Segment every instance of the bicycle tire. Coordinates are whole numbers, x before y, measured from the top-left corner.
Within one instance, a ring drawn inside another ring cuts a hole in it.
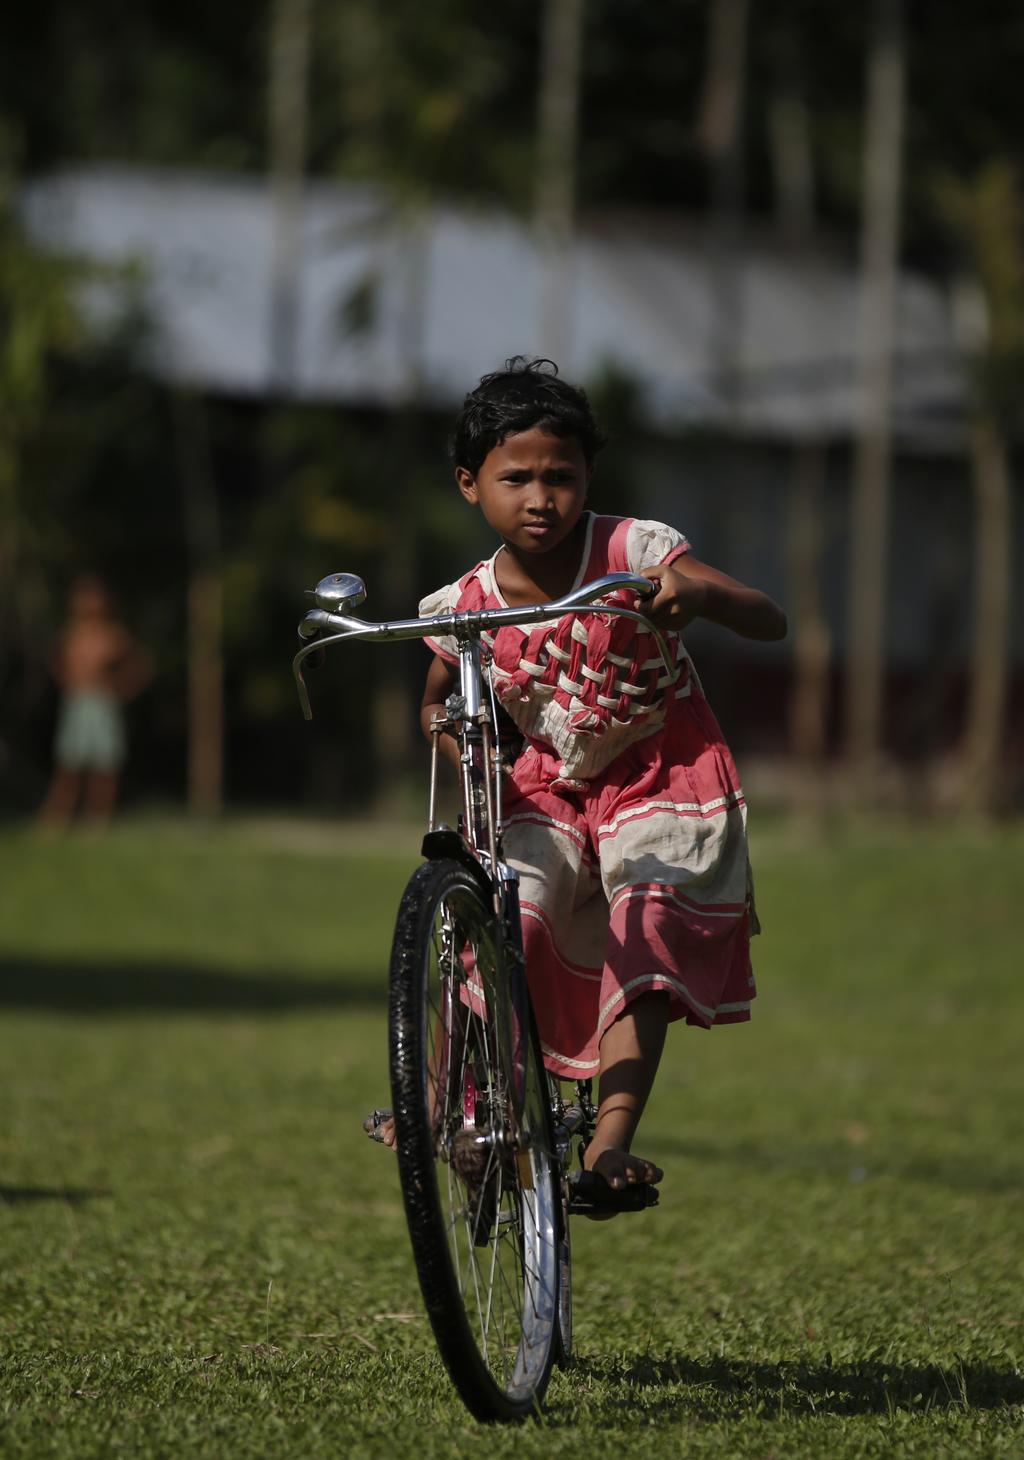
[[[521,964],[509,956],[492,907],[472,869],[455,860],[438,859],[422,865],[411,878],[400,905],[391,959],[389,1036],[392,1096],[400,1177],[414,1260],[426,1309],[442,1359],[466,1407],[480,1421],[520,1421],[537,1411],[547,1386],[554,1357],[558,1294],[559,1181],[552,1140],[546,1078]]]
[[[573,1354],[572,1270],[572,1256],[567,1194],[563,1192],[561,1198],[561,1214],[562,1226],[558,1243],[558,1300],[554,1360],[559,1367],[565,1369],[571,1367]]]
[[[572,1255],[569,1204],[570,1196],[567,1175],[573,1144],[571,1140],[565,1152],[559,1151],[560,1160],[558,1258],[558,1305],[555,1338],[554,1363],[564,1370],[571,1366],[573,1353],[573,1320]],[[553,1123],[557,1129],[561,1107],[560,1083],[556,1077],[548,1074],[549,1099]]]

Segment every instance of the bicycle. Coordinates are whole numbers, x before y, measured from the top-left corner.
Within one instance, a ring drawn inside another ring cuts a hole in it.
[[[581,1169],[596,1117],[589,1080],[578,1083],[569,1101],[544,1067],[526,980],[516,872],[502,858],[502,783],[508,759],[500,741],[497,701],[490,675],[490,632],[506,623],[535,624],[584,613],[613,613],[635,620],[653,635],[669,673],[672,661],[661,633],[637,610],[600,601],[620,588],[645,598],[655,591],[649,579],[622,573],[608,574],[551,603],[370,624],[353,615],[367,594],[360,578],[340,572],[324,578],[312,592],[316,605],[302,619],[293,670],[304,716],[313,718],[302,667],[308,657],[342,641],[453,636],[459,648],[459,687],[432,726],[428,827],[421,847],[426,861],[413,873],[399,906],[390,962],[389,1011],[390,1076],[399,1173],[412,1248],[424,1302],[441,1356],[465,1405],[481,1421],[520,1421],[539,1410],[554,1364],[569,1365],[572,1349],[571,1214],[596,1210],[603,1204],[601,1184]],[[459,745],[461,812],[455,829],[437,821],[440,736],[453,733]],[[656,1204],[657,1190],[645,1185],[616,1195],[616,1209]]]

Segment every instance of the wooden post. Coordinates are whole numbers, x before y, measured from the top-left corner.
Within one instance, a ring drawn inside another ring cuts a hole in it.
[[[794,627],[794,684],[790,715],[791,747],[797,757],[818,772],[825,755],[831,637],[822,606],[821,582],[824,539],[824,507],[826,451],[822,443],[809,443],[797,450],[794,466],[789,532],[789,559]]]
[[[970,439],[975,507],[973,651],[971,662],[967,723],[963,751],[963,808],[991,816],[1005,800],[1003,754],[1009,678],[1012,581],[1012,486],[1005,438],[991,415],[980,410],[970,425]]]
[[[175,398],[176,429],[188,558],[187,615],[188,729],[187,795],[190,813],[209,817],[220,813],[223,803],[224,706],[223,701],[223,601],[218,503],[209,458],[209,446],[203,402],[196,398],[179,391]]]

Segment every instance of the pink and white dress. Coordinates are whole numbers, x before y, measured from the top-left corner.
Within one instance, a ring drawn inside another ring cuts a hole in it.
[[[506,786],[504,855],[518,871],[528,976],[546,1063],[561,1078],[586,1078],[598,1072],[600,1037],[633,998],[650,990],[668,991],[671,1017],[699,1026],[748,1020],[755,991],[748,940],[756,930],[747,851],[745,802],[733,760],[678,633],[666,636],[676,664],[667,673],[651,634],[625,618],[597,614],[538,627],[509,625],[488,637],[495,691],[526,741]],[[587,514],[585,545],[575,587],[609,572],[625,572],[671,562],[690,548],[682,534],[658,522]],[[491,559],[421,601],[420,615],[504,606]],[[457,664],[455,640],[442,636],[425,640],[442,659]]]

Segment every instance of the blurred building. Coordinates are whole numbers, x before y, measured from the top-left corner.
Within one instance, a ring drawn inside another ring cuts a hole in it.
[[[459,404],[469,382],[511,353],[539,353],[543,257],[526,222],[511,215],[440,207],[412,215],[381,188],[320,182],[305,185],[293,258],[294,361],[285,380],[275,353],[273,311],[276,212],[271,191],[260,180],[104,167],[63,172],[31,183],[24,192],[25,215],[37,239],[107,262],[138,261],[144,270],[143,296],[152,328],[149,362],[157,376],[231,394],[260,394],[283,387],[295,396],[391,408],[413,388],[443,410]],[[848,438],[855,428],[858,290],[854,266],[820,250],[795,256],[776,241],[751,235],[731,260],[714,230],[633,215],[592,219],[579,228],[569,261],[571,341],[562,371],[573,378],[592,378],[609,364],[634,379],[651,425],[667,432],[711,426],[760,439]],[[954,446],[964,400],[949,301],[932,283],[905,275],[898,294],[894,409],[897,440],[918,450]]]
[[[149,327],[145,356],[154,375],[216,396],[325,402],[389,414],[411,400],[449,416],[476,378],[514,353],[540,353],[543,256],[526,221],[510,215],[440,206],[414,214],[379,187],[307,183],[282,264],[280,210],[261,180],[104,167],[62,172],[30,183],[23,194],[24,216],[38,241],[109,263],[135,261]],[[669,519],[687,531],[699,555],[789,601],[791,488],[798,452],[809,445],[821,451],[824,489],[821,591],[831,639],[833,691],[838,691],[844,646],[850,453],[857,422],[858,279],[854,262],[817,245],[798,254],[754,231],[731,250],[712,229],[635,215],[582,220],[569,258],[571,340],[562,372],[588,382],[610,371],[628,381],[647,429],[632,451],[642,466],[640,491],[621,509]],[[970,631],[963,608],[973,522],[963,434],[967,394],[951,299],[930,281],[905,274],[898,289],[893,396],[894,483],[888,589],[890,746],[916,758],[951,741],[959,724]],[[745,726],[756,725],[760,749],[785,744],[790,645],[749,645],[698,625],[688,637],[730,738],[743,747]],[[1014,662],[1024,666],[1024,632],[1018,623]],[[1018,527],[1017,569],[1024,572],[1024,537]],[[108,307],[101,290],[94,290],[93,308]]]

